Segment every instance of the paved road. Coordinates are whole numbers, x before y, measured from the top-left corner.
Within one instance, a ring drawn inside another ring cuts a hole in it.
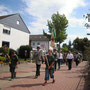
[[[81,62],[77,68],[74,64],[72,70],[68,70],[66,65],[65,64],[61,66],[61,71],[56,71],[55,74],[55,78],[56,82],[54,84],[50,83],[53,81],[51,79],[49,80],[47,85],[46,86],[42,86],[42,85],[44,81],[45,72],[44,71],[45,65],[42,65],[41,74],[39,78],[35,79],[34,80],[35,70],[35,64],[31,63],[27,63],[19,65],[17,71],[17,77],[16,79],[12,81],[8,81],[9,76],[10,78],[10,73],[1,73],[0,76],[0,88],[3,90],[83,90],[84,86],[84,78],[81,76],[83,76],[82,72],[85,67],[85,66],[87,62]]]

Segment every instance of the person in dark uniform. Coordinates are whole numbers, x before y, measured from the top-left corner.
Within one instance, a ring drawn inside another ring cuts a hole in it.
[[[11,55],[9,65],[10,67],[11,77],[10,81],[14,79],[16,76],[15,68],[17,67],[18,62],[18,58],[15,52],[13,51]]]
[[[25,50],[24,57],[24,61],[26,61],[28,55],[27,50]]]
[[[37,50],[34,55],[35,60],[36,64],[36,74],[34,79],[38,78],[39,75],[40,77],[40,70],[42,62],[42,51],[40,49],[40,45],[38,45],[37,48]]]
[[[77,51],[74,56],[74,60],[76,64],[77,67],[80,62],[80,56]]]
[[[45,72],[45,82],[43,84],[44,87],[47,83],[47,80],[49,80],[49,74],[53,81],[51,82],[54,83],[55,83],[54,74],[54,65],[55,61],[53,60],[55,60],[53,54],[52,56],[52,51],[50,49],[48,52],[49,55],[46,56],[45,54],[45,58],[44,61],[46,65]]]

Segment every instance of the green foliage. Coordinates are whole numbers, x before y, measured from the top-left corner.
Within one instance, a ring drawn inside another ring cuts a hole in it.
[[[70,40],[68,44],[64,43],[62,46],[62,49],[64,49],[64,51],[72,51],[73,50],[71,41]]]
[[[85,50],[85,58],[89,63],[90,66],[90,46],[88,47],[86,47]]]
[[[71,52],[72,49],[72,45],[71,41],[69,41],[68,48]]]
[[[65,48],[62,48],[62,52],[68,52],[69,51],[67,47],[63,47]]]
[[[0,56],[5,56],[7,52],[8,54],[9,52],[9,47],[7,51],[4,50],[4,47],[0,47],[0,52],[2,55]]]
[[[85,48],[90,46],[90,43],[88,39],[86,38],[82,39],[76,38],[73,43],[74,49],[76,49],[78,51],[83,53],[84,55]]]
[[[25,50],[27,51],[27,58],[29,58],[30,52],[32,49],[31,47],[27,45],[26,46],[22,45],[24,46],[20,46],[20,48],[18,50],[19,56],[20,58],[24,58]]]
[[[5,61],[5,57],[0,56],[0,60],[3,61]]]
[[[0,53],[3,57],[4,55],[4,51],[3,47],[0,47]]]
[[[54,28],[56,31],[56,35],[55,42],[59,42],[59,45],[61,43],[67,38],[66,29],[68,26],[68,21],[65,16],[66,15],[60,15],[57,11],[57,14],[53,14],[51,18],[53,20],[49,21],[51,20],[48,20],[48,25],[49,33],[51,33]],[[48,34],[44,32],[44,35],[48,36],[46,37],[50,39],[48,40],[51,40],[50,34],[49,36]]]

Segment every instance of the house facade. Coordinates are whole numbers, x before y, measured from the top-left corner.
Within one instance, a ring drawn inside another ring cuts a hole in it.
[[[30,32],[25,24],[23,20],[19,14],[12,14],[10,15],[0,16],[0,47],[4,46],[5,45],[9,46],[8,47],[13,49],[16,50],[22,45],[29,45],[29,38]]]
[[[30,46],[34,49],[36,49],[39,44],[41,46],[39,47],[43,50],[44,48],[47,52],[49,48],[49,41],[47,37],[43,35],[30,35]]]

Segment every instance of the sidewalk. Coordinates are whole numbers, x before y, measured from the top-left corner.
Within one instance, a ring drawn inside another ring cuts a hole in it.
[[[42,86],[42,85],[44,81],[44,75],[45,77],[44,73],[45,75],[44,69],[45,65],[42,65],[41,74],[39,78],[35,79],[33,79],[35,74],[35,64],[31,63],[19,65],[18,69],[17,70],[17,77],[16,79],[12,81],[8,81],[9,76],[10,78],[10,73],[6,73],[0,74],[0,88],[3,90],[83,90],[84,86],[84,78],[82,76],[82,71],[87,62],[81,62],[77,68],[75,65],[74,65],[71,71],[67,70],[67,66],[65,64],[61,66],[61,71],[56,71],[55,74],[55,78],[56,82],[54,84],[50,83],[53,81],[51,79],[49,80],[47,85],[46,86]]]

